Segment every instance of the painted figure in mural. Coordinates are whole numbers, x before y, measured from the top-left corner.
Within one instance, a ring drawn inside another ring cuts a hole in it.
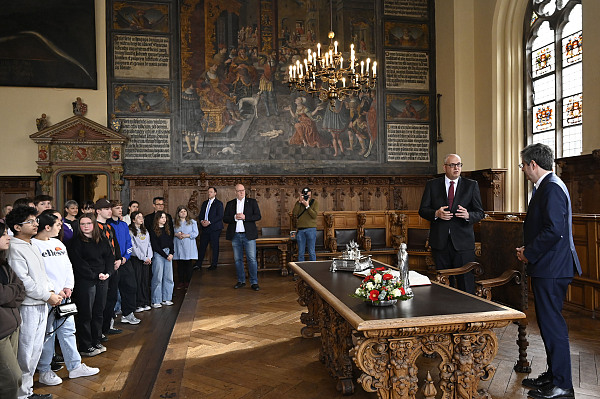
[[[359,155],[363,155],[367,152],[366,143],[368,139],[367,130],[366,112],[371,103],[366,99],[369,97],[360,92],[359,97],[352,96],[348,102],[348,107],[350,114],[350,121],[348,131],[349,147],[346,149],[353,152],[354,148],[355,140],[357,140],[361,148]]]
[[[366,112],[366,116],[368,133],[370,138],[368,150],[364,155],[365,159],[370,155],[374,143],[376,142],[377,138],[378,129],[377,128],[377,108],[375,92],[371,91],[368,95],[370,99],[370,106]]]
[[[206,125],[203,112],[200,105],[200,100],[193,83],[190,79],[184,82],[184,90],[182,94],[181,111],[182,133],[187,146],[187,153],[193,152],[199,154],[197,147],[200,136],[204,133]]]
[[[151,29],[152,25],[150,21],[146,16],[146,11],[141,9],[138,9],[135,16],[131,18],[131,22],[130,25],[131,29],[137,30],[146,29]]]
[[[73,107],[73,111],[74,115],[79,116],[84,116],[87,112],[87,104],[83,103],[81,98],[77,97],[75,102],[72,103]]]
[[[36,120],[36,122],[37,130],[40,131],[48,127],[49,125],[46,114],[44,112],[39,119],[38,117]]]
[[[412,100],[410,99],[405,99],[405,107],[400,114],[400,117],[403,118],[420,119],[420,117],[418,113],[412,104]]]
[[[295,113],[289,106],[284,108],[285,110],[289,111],[292,116],[297,119],[297,121],[294,126],[296,130],[288,142],[292,145],[301,145],[305,147],[316,147],[320,148],[329,147],[329,143],[327,139],[321,136],[314,121],[311,117],[319,111],[319,108],[311,112],[310,113],[306,105],[306,97],[298,97],[295,99],[296,109]]]
[[[332,135],[332,143],[334,150],[334,156],[338,156],[339,153],[344,154],[344,150],[341,138],[341,134],[348,128],[348,110],[341,101],[335,99],[335,103],[333,107],[327,102],[321,103],[318,108],[321,109],[325,108],[325,114],[323,118],[323,128]]]
[[[248,56],[245,48],[238,48],[238,54],[232,61],[228,80],[231,82],[232,90],[237,98],[251,97],[253,93],[252,91],[252,87],[257,78],[257,72],[252,61]]]
[[[130,112],[141,112],[150,111],[151,107],[148,101],[146,101],[146,94],[144,93],[138,93],[137,96],[137,100],[133,102],[130,106]]]
[[[203,93],[203,99],[209,104],[211,108],[219,108],[223,110],[222,115],[223,123],[226,125],[233,125],[237,122],[243,120],[243,118],[239,112],[235,103],[235,97],[230,96],[228,87],[222,81],[219,77],[217,71],[218,65],[214,63],[211,63],[208,70],[202,75],[203,82],[200,88]]]
[[[263,58],[259,63],[264,69],[263,73],[260,78],[259,86],[259,90],[263,92],[265,96],[265,101],[266,115],[269,116],[273,115],[278,116],[276,93],[275,92],[275,78],[278,71],[277,53],[274,49],[265,61]]]
[[[223,79],[227,76],[228,67],[232,60],[229,58],[226,45],[221,42],[218,46],[218,51],[213,57],[213,61],[217,66],[217,73],[220,78]]]

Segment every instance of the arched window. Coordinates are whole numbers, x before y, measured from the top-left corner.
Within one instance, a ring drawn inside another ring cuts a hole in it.
[[[553,148],[556,158],[580,155],[582,150],[582,117],[583,113],[582,92],[582,9],[581,0],[530,0],[526,31],[526,85],[528,94],[526,98],[527,118],[527,143],[544,143]]]

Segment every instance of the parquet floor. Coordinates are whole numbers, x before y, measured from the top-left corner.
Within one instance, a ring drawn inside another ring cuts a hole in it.
[[[235,273],[232,265],[196,274],[188,292],[176,291],[174,306],[141,313],[142,324],[135,326],[117,324],[125,333],[109,338],[107,353],[83,361],[89,365],[101,368],[98,376],[69,380],[65,369],[57,373],[65,380],[60,386],[48,387],[35,383],[37,393],[53,393],[55,398],[238,398],[242,399],[261,398],[269,399],[280,398],[342,398],[325,368],[318,360],[319,338],[301,339],[299,332],[302,327],[299,317],[304,308],[298,305],[292,277],[280,277],[276,272],[259,273],[260,292],[254,292],[247,287],[234,291]],[[570,330],[573,375],[577,399],[600,398],[600,320],[591,319],[590,315],[566,310],[565,314]],[[511,370],[517,356],[516,339],[516,325],[496,331],[500,342],[499,352],[494,361],[497,370],[491,381],[484,381],[479,385],[487,388],[494,398],[526,398],[526,391],[519,383],[524,376]],[[531,308],[528,312],[529,357],[535,376],[545,368],[545,355]],[[364,392],[358,385],[353,399],[377,398],[376,394]]]

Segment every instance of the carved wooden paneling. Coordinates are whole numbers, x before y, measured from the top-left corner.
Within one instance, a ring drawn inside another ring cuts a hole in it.
[[[16,199],[24,197],[34,198],[35,194],[35,184],[38,179],[39,181],[39,176],[23,176],[21,177],[0,177],[0,206],[8,205],[12,205]]]
[[[600,150],[594,150],[592,154],[557,159],[556,161],[560,168],[560,176],[567,186],[572,198],[572,202],[573,212],[595,214],[600,212]]]

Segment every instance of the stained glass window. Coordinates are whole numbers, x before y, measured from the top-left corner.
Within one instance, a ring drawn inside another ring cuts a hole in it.
[[[582,77],[583,40],[581,0],[553,0],[549,1],[531,0],[528,37],[527,53],[529,69],[527,75],[531,94],[527,99],[528,117],[530,121],[527,128],[528,142],[546,144],[552,147],[557,158],[578,155],[582,152],[582,130],[583,112]]]

